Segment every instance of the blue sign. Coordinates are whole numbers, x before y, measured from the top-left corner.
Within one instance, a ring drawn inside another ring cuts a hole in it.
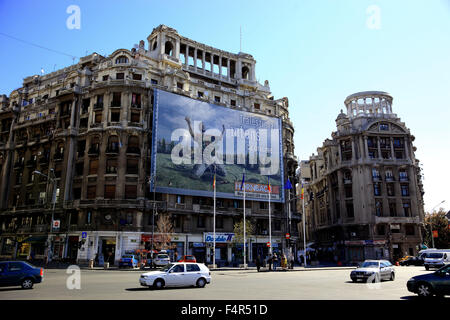
[[[82,239],[86,239],[87,237],[87,232],[82,232]]]
[[[234,233],[215,233],[216,237],[215,242],[218,243],[227,243],[231,242],[234,236]],[[206,233],[204,236],[205,242],[214,242],[214,234],[212,233]]]

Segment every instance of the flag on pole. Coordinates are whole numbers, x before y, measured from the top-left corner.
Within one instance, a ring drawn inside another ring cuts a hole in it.
[[[288,177],[285,187],[283,188],[286,189],[292,189],[293,188],[291,183]]]
[[[301,200],[305,199],[304,198],[304,188],[302,183],[301,194]]]
[[[214,174],[213,183],[213,187],[215,190],[216,186],[216,174]]]
[[[243,187],[244,189],[245,179],[245,173],[243,173],[243,176],[240,190],[242,190],[240,191],[244,190]]]
[[[270,178],[268,175],[268,190],[270,194],[271,192]]]

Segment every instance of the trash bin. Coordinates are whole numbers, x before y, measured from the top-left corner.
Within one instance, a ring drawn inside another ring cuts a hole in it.
[[[90,259],[89,262],[89,268],[92,269],[93,269],[94,265],[94,259]]]
[[[108,269],[109,267],[109,262],[105,262],[104,265],[104,269]]]

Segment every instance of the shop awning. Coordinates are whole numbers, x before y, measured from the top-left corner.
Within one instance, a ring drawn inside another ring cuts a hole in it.
[[[47,236],[31,236],[22,241],[22,243],[41,243],[46,241],[47,240]]]

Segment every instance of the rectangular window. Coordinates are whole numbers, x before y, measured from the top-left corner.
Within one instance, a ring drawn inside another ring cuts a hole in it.
[[[87,199],[95,199],[96,197],[96,186],[94,185],[92,186],[88,186],[87,189]]]
[[[127,162],[127,174],[138,174],[138,160],[136,159],[128,159]]]
[[[79,188],[74,188],[73,191],[74,200],[82,199],[81,198],[81,187],[77,187]]]
[[[113,95],[112,106],[121,106],[121,93],[119,92],[114,92]]]
[[[131,115],[130,122],[135,123],[139,123],[140,121],[140,113],[138,112],[132,112]]]
[[[116,174],[117,172],[117,159],[107,159],[106,164],[106,173],[109,174]]]
[[[354,216],[354,210],[353,203],[351,202],[347,202],[346,205],[347,212],[347,216],[350,218],[353,218]]]
[[[345,185],[345,194],[346,198],[352,198],[353,194],[352,193],[352,185]]]
[[[141,106],[141,95],[136,93],[133,93],[132,95],[132,99],[131,106],[135,108],[140,108]]]
[[[373,188],[374,186],[374,195],[377,196],[381,196],[381,190],[380,183],[374,183]]]
[[[177,202],[178,204],[182,204],[185,203],[185,196],[183,195],[177,195]]]
[[[395,196],[395,191],[394,184],[390,183],[388,183],[387,185],[386,183],[387,191],[387,195],[390,196]]]
[[[119,122],[120,120],[120,111],[111,111],[111,122]]]
[[[402,196],[409,196],[409,185],[405,184],[402,184],[401,187],[401,192]]]
[[[124,79],[124,73],[116,73],[116,78],[117,80]]]
[[[376,216],[381,217],[383,215],[383,211],[382,202],[380,201],[376,201],[375,206]]]
[[[390,216],[393,217],[397,216],[396,208],[396,204],[394,203],[389,203],[389,208]]]
[[[125,198],[128,199],[136,199],[137,197],[137,186],[135,185],[125,185]]]
[[[154,79],[151,79],[151,84],[156,85],[158,84],[158,81]]]
[[[258,103],[254,103],[254,109],[259,110],[260,110],[260,104]]]
[[[230,100],[230,105],[232,106],[236,106],[236,100],[232,100],[234,99]]]
[[[177,88],[182,90],[183,88],[183,83],[179,82],[177,82]]]
[[[142,80],[142,75],[140,74],[133,74],[133,80]]]
[[[98,168],[98,159],[92,159],[94,160],[90,160],[89,167],[89,175],[93,175],[97,174]]]
[[[204,92],[200,91],[198,91],[198,97],[203,97],[204,96]]]
[[[109,77],[109,75],[104,75],[102,78],[103,81],[107,81]]]
[[[404,202],[402,206],[403,206],[404,216],[406,217],[410,217],[411,215],[410,203],[408,202]]]
[[[221,100],[222,99],[218,96],[215,96],[214,98],[215,102],[220,102]]]
[[[405,234],[408,235],[415,235],[415,229],[414,225],[405,225]]]
[[[377,234],[380,235],[385,235],[385,225],[383,224],[378,224],[377,227]]]
[[[75,165],[75,175],[77,176],[81,176],[83,175],[84,167],[84,162],[77,162]]]
[[[90,225],[92,221],[92,211],[88,211],[86,214],[86,225]]]
[[[101,111],[99,112],[95,112],[95,123],[101,123],[102,121],[102,113]]]
[[[274,230],[276,231],[280,231],[281,229],[281,221],[279,220],[275,220],[273,221],[274,223]]]
[[[105,185],[104,198],[107,199],[115,199],[116,187],[116,185]]]
[[[203,215],[198,215],[197,223],[197,227],[200,228],[204,228],[205,226],[205,216]]]

